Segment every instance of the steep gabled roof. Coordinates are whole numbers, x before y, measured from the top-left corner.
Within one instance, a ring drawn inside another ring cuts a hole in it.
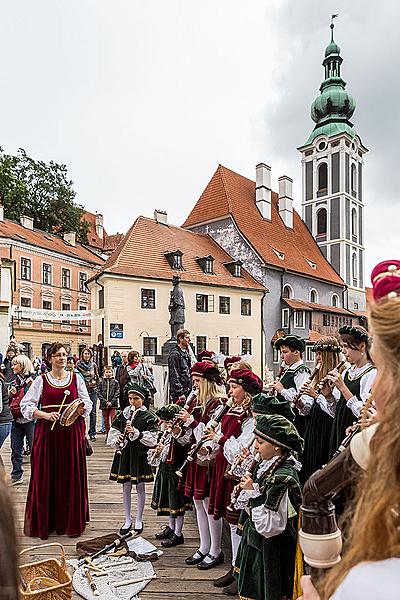
[[[236,277],[227,269],[224,263],[230,263],[232,259],[210,236],[189,231],[176,226],[161,224],[152,219],[140,216],[131,227],[115,251],[106,262],[100,272],[139,277],[167,280],[171,280],[173,275],[179,275],[183,282],[202,283],[210,285],[228,286],[236,288],[264,291],[264,287],[242,268],[242,277]],[[183,270],[173,270],[164,254],[178,250],[182,253],[182,260]],[[214,259],[213,266],[214,274],[205,274],[196,259],[212,255]]]
[[[21,243],[29,244],[62,254],[71,258],[78,259],[97,265],[102,265],[105,261],[100,255],[93,250],[77,242],[75,246],[69,244],[60,236],[37,229],[32,230],[25,227],[15,221],[8,219],[4,219],[4,221],[0,221],[0,238],[9,238]]]
[[[88,245],[103,251],[109,253],[113,252],[116,248],[121,240],[124,236],[124,234],[120,233],[109,235],[103,227],[103,238],[99,237],[96,230],[96,215],[88,211],[84,211],[82,219],[88,222],[89,226],[87,237],[88,241]]]
[[[293,214],[293,229],[287,228],[278,212],[278,194],[272,191],[272,200],[271,221],[263,219],[255,203],[255,182],[223,166],[219,165],[212,178],[184,223],[183,227],[189,228],[231,215],[242,234],[262,258],[267,265],[290,270],[301,274],[320,279],[344,286],[343,280],[325,258],[304,222],[294,209]],[[285,255],[283,259],[278,256],[279,252]]]

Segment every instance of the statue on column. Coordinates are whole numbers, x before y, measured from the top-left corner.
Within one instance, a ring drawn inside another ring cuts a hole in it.
[[[169,322],[171,329],[171,339],[176,341],[176,335],[178,330],[184,328],[185,318],[185,306],[183,290],[180,284],[181,277],[177,276],[173,276],[173,288],[170,293],[170,300],[168,308],[170,312],[170,318]]]

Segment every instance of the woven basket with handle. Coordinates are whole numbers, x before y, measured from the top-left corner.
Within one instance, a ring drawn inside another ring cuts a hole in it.
[[[59,548],[60,552],[60,560],[52,558],[26,564],[20,564],[20,571],[21,579],[26,585],[26,590],[21,584],[20,589],[20,597],[38,600],[70,600],[72,595],[72,579],[67,569],[64,546],[58,543],[49,543],[28,548],[20,552],[20,557],[27,553],[33,552],[51,546]]]

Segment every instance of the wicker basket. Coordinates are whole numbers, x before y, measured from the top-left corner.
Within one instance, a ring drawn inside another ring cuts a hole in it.
[[[26,590],[20,588],[20,597],[38,600],[71,600],[72,594],[72,579],[67,569],[64,547],[58,543],[50,543],[42,545],[28,548],[20,552],[20,556],[26,553],[42,549],[47,547],[54,546],[60,548],[61,560],[51,558],[31,563],[20,565],[20,573],[27,586]],[[29,591],[36,587],[42,588],[34,591]],[[34,582],[35,578],[40,581]]]

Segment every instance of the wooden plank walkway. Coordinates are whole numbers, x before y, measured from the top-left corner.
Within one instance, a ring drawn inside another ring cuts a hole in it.
[[[140,594],[141,600],[187,600],[188,593],[193,600],[204,600],[208,598],[222,599],[227,597],[212,585],[212,580],[224,574],[229,568],[229,556],[225,559],[225,564],[208,571],[201,571],[194,567],[185,566],[184,559],[198,549],[198,534],[194,514],[189,512],[185,519],[184,530],[185,544],[177,547],[165,550],[163,556],[153,564],[157,577]],[[83,535],[79,538],[69,538],[65,536],[50,536],[48,542],[58,541],[65,546],[67,558],[75,558],[75,545],[77,540],[88,539],[117,531],[124,521],[122,499],[122,486],[108,480],[109,473],[114,451],[105,445],[104,435],[98,435],[92,456],[88,458],[90,513],[91,520]],[[24,461],[24,484],[10,488],[16,513],[16,524],[20,549],[45,543],[37,538],[27,538],[23,533],[23,520],[30,470],[29,460]],[[148,485],[144,518],[144,530],[142,535],[155,544],[154,534],[165,524],[165,519],[156,515],[149,507],[152,491],[152,485]],[[6,469],[10,468],[9,437],[0,452]],[[40,552],[36,552],[35,556],[44,557],[55,553],[51,547]],[[132,499],[132,513],[134,516],[135,504],[135,494],[133,490]],[[72,598],[81,598],[74,593]]]

